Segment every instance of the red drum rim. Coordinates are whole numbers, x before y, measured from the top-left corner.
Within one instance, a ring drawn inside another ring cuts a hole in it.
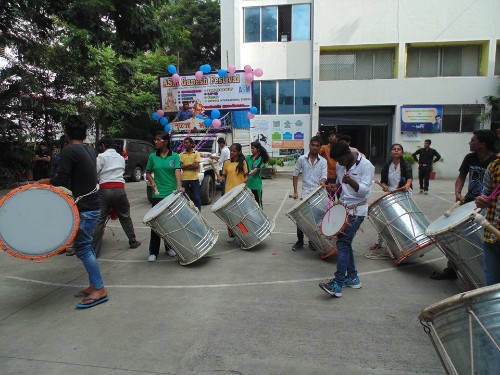
[[[396,259],[394,259],[394,264],[397,266],[401,264],[407,258],[412,255],[416,252],[425,248],[436,243],[437,242],[433,239],[429,239],[431,240],[427,242],[410,251],[406,253],[402,256]],[[420,256],[420,257],[424,255],[425,255],[425,253]]]
[[[37,184],[32,184],[30,185],[26,185],[12,190],[0,199],[0,210],[6,201],[18,193],[35,188],[49,190],[54,192],[68,202],[73,214],[75,221],[73,229],[67,241],[58,248],[46,254],[34,256],[22,254],[7,247],[0,237],[0,248],[9,254],[15,257],[26,260],[38,260],[48,258],[59,254],[65,250],[73,241],[78,231],[80,222],[79,212],[73,198],[57,187],[51,185]]]

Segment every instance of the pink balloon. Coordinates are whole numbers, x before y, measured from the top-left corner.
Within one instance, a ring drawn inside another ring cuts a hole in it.
[[[212,122],[212,127],[213,125],[214,129],[219,129],[221,126],[221,121],[218,119],[214,119]]]
[[[247,116],[249,119],[252,119],[256,116],[250,112],[249,113],[248,111]]]
[[[198,80],[202,80],[203,78],[203,72],[201,71],[197,71],[195,74],[196,79]]]
[[[252,73],[252,67],[249,65],[245,65],[244,67],[244,71],[247,73]]]
[[[157,116],[163,117],[164,115],[164,111],[162,109],[158,109],[156,113],[159,115]]]
[[[258,68],[253,71],[253,72],[255,76],[260,77],[263,75],[263,70],[260,68]]]
[[[180,77],[179,74],[175,73],[177,74],[173,74],[172,76],[172,80],[174,83],[178,83],[180,81]]]
[[[254,78],[252,73],[248,73],[245,75],[245,79],[248,84],[250,84],[253,80]]]
[[[236,72],[236,67],[233,65],[229,65],[227,68],[228,73],[233,74]]]

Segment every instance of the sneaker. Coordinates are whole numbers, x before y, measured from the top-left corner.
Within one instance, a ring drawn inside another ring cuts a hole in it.
[[[292,246],[292,250],[295,251],[299,250],[303,248],[304,244],[302,241],[298,241]]]
[[[235,237],[228,237],[227,242],[227,243],[231,243],[235,241]]]
[[[419,194],[423,194],[424,192],[424,190],[422,189],[420,189]]]
[[[346,287],[350,287],[356,289],[358,289],[362,287],[359,277],[355,277],[354,279],[349,278],[351,277],[346,277],[344,282],[344,286]]]
[[[129,242],[129,247],[132,249],[138,248],[141,244],[141,242],[136,240],[135,240],[130,243]]]
[[[168,249],[167,252],[167,254],[171,257],[175,257],[177,255],[172,249]]]
[[[341,296],[342,298],[342,288],[341,286],[337,284],[335,280],[331,280],[330,282],[326,283],[320,283],[319,286],[320,288],[332,296],[340,298]]]
[[[425,192],[422,194],[427,195],[429,194],[428,191],[423,191]]]
[[[150,256],[149,254],[148,261],[149,262],[155,262],[157,258],[157,256],[153,254],[151,254]]]

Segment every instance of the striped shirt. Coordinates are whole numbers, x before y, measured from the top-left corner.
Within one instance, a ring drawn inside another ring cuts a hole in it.
[[[483,186],[483,190],[482,195],[489,196],[500,182],[500,160],[496,159],[495,161],[491,162],[487,168],[486,172],[484,176]],[[486,219],[492,224],[495,228],[500,229],[500,203],[499,194],[493,198],[488,208]],[[484,232],[484,241],[488,243],[495,243],[498,241],[494,234],[489,231],[485,229]]]

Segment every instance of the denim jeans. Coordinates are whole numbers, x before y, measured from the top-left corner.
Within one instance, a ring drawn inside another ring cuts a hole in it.
[[[96,289],[100,289],[104,287],[104,285],[94,251],[92,244],[94,231],[100,215],[100,210],[95,210],[91,211],[87,211],[79,213],[80,221],[79,229],[74,241],[74,246],[76,255],[82,262],[89,276],[89,283]]]
[[[346,275],[350,278],[353,279],[357,277],[357,271],[355,265],[352,243],[354,237],[365,218],[364,216],[355,216],[349,215],[348,224],[345,233],[338,236],[337,245],[338,254],[337,261],[337,270],[335,273],[335,281],[341,286],[343,286]]]
[[[493,244],[484,242],[483,247],[484,252],[483,259],[484,268],[486,285],[491,285],[495,284],[500,283],[500,243],[498,242]]]
[[[201,192],[199,180],[183,180],[182,182],[182,186],[185,190],[185,191],[198,209],[201,213]]]

